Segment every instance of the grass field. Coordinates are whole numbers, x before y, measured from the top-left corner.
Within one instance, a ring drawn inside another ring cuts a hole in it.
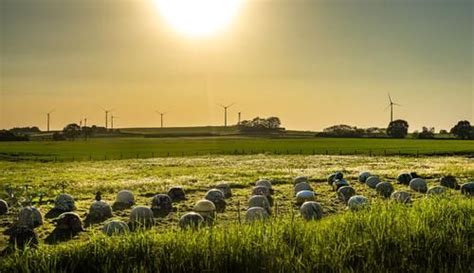
[[[363,271],[468,272],[473,244],[473,201],[453,190],[448,192],[448,199],[428,200],[423,194],[412,192],[414,206],[400,206],[379,198],[375,191],[356,181],[359,170],[369,170],[388,181],[393,181],[401,171],[414,171],[425,177],[430,185],[437,185],[440,177],[449,174],[456,175],[461,183],[474,179],[474,160],[462,157],[403,157],[268,155],[247,155],[243,156],[205,156],[74,162],[0,162],[0,186],[16,188],[20,194],[28,184],[30,193],[44,192],[43,204],[38,204],[38,196],[32,200],[44,214],[51,208],[54,199],[61,191],[61,184],[67,184],[65,191],[75,196],[78,215],[84,218],[97,190],[101,191],[105,200],[112,202],[119,189],[131,189],[137,196],[137,205],[149,205],[153,195],[166,192],[172,185],[183,185],[187,193],[187,200],[175,204],[176,211],[165,218],[160,218],[152,231],[115,238],[105,238],[99,234],[100,225],[92,226],[70,242],[52,246],[45,245],[43,241],[53,228],[53,224],[48,221],[37,230],[42,243],[38,250],[15,254],[0,260],[0,268],[10,272],[100,272],[107,269],[116,272],[163,272],[202,271],[219,272],[234,268],[241,272],[251,272],[257,269],[268,272]],[[181,214],[191,210],[196,202],[204,197],[205,192],[219,181],[230,181],[233,191],[225,213],[218,214],[215,226],[194,232],[180,232],[176,224]],[[273,179],[275,194],[272,220],[267,224],[248,225],[237,221],[244,218],[252,187],[256,180],[264,177]],[[321,222],[305,223],[300,217],[294,199],[292,180],[296,175],[308,175],[317,195],[316,199],[323,207],[325,216]],[[338,170],[344,171],[346,178],[357,191],[371,199],[373,209],[357,213],[349,213],[326,182],[327,175]],[[0,234],[12,222],[15,216],[14,212],[0,219]],[[115,213],[114,218],[127,221],[130,210]],[[2,234],[0,238],[0,248],[5,247],[7,238]],[[408,190],[407,186],[395,184],[395,188]]]
[[[28,159],[49,161],[58,160],[94,160],[132,158],[142,158],[172,156],[188,156],[214,154],[257,154],[261,153],[280,154],[334,154],[411,155],[437,155],[470,154],[474,153],[474,142],[457,140],[426,140],[404,139],[359,139],[325,138],[311,138],[297,139],[234,137],[210,137],[206,138],[103,138],[95,139],[57,142],[43,141],[19,142],[0,142],[0,159],[13,160],[24,160]]]

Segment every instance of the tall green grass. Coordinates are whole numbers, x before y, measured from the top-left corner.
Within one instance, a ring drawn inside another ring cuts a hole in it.
[[[474,240],[473,200],[463,197],[451,198],[432,198],[420,200],[410,206],[386,202],[373,203],[369,209],[331,216],[315,222],[305,222],[297,216],[289,216],[264,223],[248,224],[225,224],[193,231],[168,230],[140,232],[125,236],[108,238],[100,234],[94,235],[90,241],[79,243],[67,243],[55,246],[42,246],[38,249],[15,253],[0,260],[0,272],[253,272],[257,271],[270,272],[470,272],[474,270],[473,256]]]

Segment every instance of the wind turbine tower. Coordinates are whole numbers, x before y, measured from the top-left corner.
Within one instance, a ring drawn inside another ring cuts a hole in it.
[[[164,128],[164,115],[168,112],[164,112],[156,111],[156,113],[160,115],[160,122],[161,128]]]
[[[400,104],[393,102],[393,101],[390,94],[388,94],[389,100],[389,106],[388,104],[387,108],[390,107],[390,122],[393,122],[394,115],[393,108],[395,106],[401,106]]]
[[[236,103],[231,103],[233,104],[225,105],[221,105],[219,103],[219,107],[220,106],[224,109],[224,127],[227,127],[227,112],[228,108],[229,108],[235,104]]]
[[[50,118],[51,114],[55,111],[53,110],[52,110],[48,112],[47,115],[47,132],[51,131],[50,130]]]
[[[119,118],[117,116],[111,115],[111,129],[114,129],[114,119]]]
[[[238,112],[238,125],[242,124],[241,123],[241,112]]]
[[[105,128],[108,129],[108,114],[112,112],[113,111],[115,110],[113,109],[108,109],[110,110],[104,109],[103,109],[105,113]]]

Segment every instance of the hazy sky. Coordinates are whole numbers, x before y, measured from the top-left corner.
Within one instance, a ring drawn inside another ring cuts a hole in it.
[[[237,111],[242,111],[243,118],[279,116],[286,128],[318,130],[334,124],[344,123],[361,127],[386,126],[389,120],[389,111],[383,111],[388,103],[387,93],[404,106],[395,108],[395,117],[407,119],[413,131],[424,125],[438,128],[449,128],[460,119],[474,120],[473,67],[474,32],[473,27],[474,0],[429,1],[425,0],[326,0],[247,0],[232,24],[223,31],[206,38],[191,38],[178,33],[164,22],[152,0],[0,0],[1,20],[0,128],[35,125],[46,128],[46,112],[54,108],[52,128],[58,129],[87,116],[90,124],[104,125],[104,116],[101,107],[116,109],[116,127],[159,126],[159,116],[153,112],[157,109],[169,111],[164,122],[169,126],[223,124],[223,112],[215,103],[237,103],[229,111],[229,123],[236,123]]]

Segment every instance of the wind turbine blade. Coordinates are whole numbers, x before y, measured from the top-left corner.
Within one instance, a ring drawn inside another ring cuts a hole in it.
[[[383,110],[386,111],[387,111],[391,105],[390,104]]]
[[[217,103],[216,105],[220,106],[220,107],[224,108],[227,107],[221,104]]]
[[[393,105],[399,106],[403,106],[402,105],[397,103],[393,103]]]
[[[393,103],[392,100],[390,93],[388,93],[388,95],[390,103]]]
[[[228,105],[227,104],[226,108],[229,108],[233,106],[234,105],[236,104],[234,103],[232,103]]]

